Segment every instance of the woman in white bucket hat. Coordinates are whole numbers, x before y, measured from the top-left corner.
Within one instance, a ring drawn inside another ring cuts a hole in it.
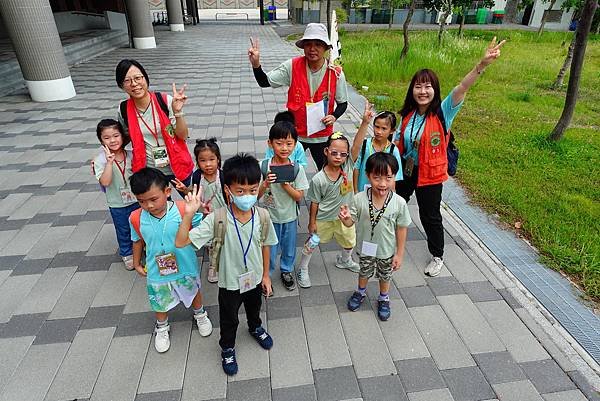
[[[318,170],[322,168],[325,161],[324,149],[328,138],[333,132],[333,123],[344,114],[347,107],[347,89],[345,77],[340,66],[331,65],[326,58],[324,53],[332,47],[324,24],[310,23],[306,27],[303,37],[296,42],[296,46],[304,50],[304,55],[289,59],[268,73],[263,72],[260,62],[259,42],[257,38],[251,40],[252,44],[248,51],[249,60],[253,68],[255,79],[261,87],[274,87],[289,86],[287,104],[287,108],[294,116],[299,139],[303,147],[310,150]],[[307,135],[306,108],[307,104],[322,102],[325,109],[325,116],[321,121],[326,125],[323,130]]]

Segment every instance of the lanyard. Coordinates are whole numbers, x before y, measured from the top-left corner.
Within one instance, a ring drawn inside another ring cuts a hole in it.
[[[151,104],[152,115],[152,119],[154,127],[154,130],[151,129],[149,125],[148,125],[139,111],[136,106],[136,111],[137,115],[141,120],[146,127],[150,132],[155,139],[157,143],[157,147],[161,147],[160,146],[158,138],[158,131],[156,125],[155,112],[154,103],[151,97],[150,106]]]
[[[161,247],[163,247],[162,252],[162,253],[166,252],[164,250],[164,237],[166,229],[168,218],[168,214],[170,210],[171,206],[167,205],[167,210],[164,216],[163,217],[159,219],[155,217],[151,214],[149,213],[151,217],[158,220],[159,221],[163,219],[164,217],[164,221],[162,230],[162,234],[160,238],[161,243]],[[151,219],[151,226],[154,232],[157,236],[158,238],[158,233]]]
[[[127,186],[128,186],[127,182],[125,178],[126,163],[127,159],[127,155],[125,151],[124,151],[125,153],[123,162],[123,166],[122,170],[121,168],[118,161],[115,159],[115,163],[123,178],[124,185]]]
[[[373,153],[377,153],[377,150],[375,149],[374,142],[374,138],[372,138],[371,141],[371,147],[373,151],[369,156],[373,154]],[[385,152],[388,147],[390,144],[389,140],[388,140],[385,145],[380,152]],[[365,162],[366,164],[366,160],[365,158]]]
[[[391,190],[384,203],[382,208],[376,216],[374,212],[374,207],[372,199],[372,188],[369,188],[368,191],[369,197],[368,195],[369,207],[369,215],[371,227],[371,241],[373,238],[375,228],[379,222],[385,211],[392,197]]]
[[[240,245],[243,253],[244,265],[246,271],[248,270],[247,265],[247,255],[252,242],[254,227],[254,209],[252,209],[251,226],[251,231],[249,241],[247,246],[245,249],[242,241],[241,236],[237,223],[235,216],[233,213],[233,209],[230,204],[230,210],[233,218],[234,224]]]
[[[326,65],[326,69],[325,74],[327,74],[327,80],[328,78],[327,87],[327,102],[324,102],[324,109],[325,115],[328,115],[328,110],[330,102],[331,73],[330,68],[329,62],[327,59],[325,62]],[[310,75],[308,74],[312,73],[308,65],[308,62],[306,62],[307,76],[308,79],[310,79]],[[317,94],[318,92],[318,88],[316,88],[314,93],[315,94],[311,96],[311,103],[315,103],[314,98]]]
[[[411,132],[409,136],[410,141],[411,145],[415,141],[425,122],[426,118],[426,116],[424,116],[422,121],[415,134],[414,129],[414,127],[417,113],[416,112],[413,115],[411,128]]]

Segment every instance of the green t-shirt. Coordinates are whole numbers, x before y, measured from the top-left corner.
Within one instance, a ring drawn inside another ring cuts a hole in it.
[[[340,187],[343,182],[344,178],[341,174],[336,181],[332,181],[327,175],[323,169],[312,177],[309,190],[308,189],[307,197],[310,201],[319,205],[317,216],[317,220],[322,221],[333,221],[338,219],[338,215],[342,204],[351,205],[354,193],[352,190],[344,195],[341,194]],[[341,167],[346,175],[348,181],[352,184],[353,163],[349,157]]]
[[[265,243],[261,245],[261,230],[260,218],[255,208],[254,217],[254,230],[251,231],[252,225],[251,220],[244,224],[237,222],[241,240],[238,237],[231,212],[227,212],[227,223],[225,236],[221,251],[219,265],[219,287],[229,290],[239,290],[239,275],[245,273],[242,243],[245,250],[250,240],[250,236],[252,231],[252,239],[246,258],[248,269],[254,271],[257,286],[262,280],[263,268],[262,246],[272,246],[278,243],[277,237],[271,221],[269,219],[269,231]],[[198,227],[192,229],[189,233],[189,237],[193,245],[199,249],[214,238],[214,213],[210,213],[202,221]]]
[[[357,193],[354,197],[351,212],[352,218],[356,225],[357,241],[358,250],[362,250],[362,241],[367,241],[378,245],[377,250],[376,257],[380,259],[385,259],[393,256],[396,251],[396,237],[395,230],[399,227],[408,227],[411,222],[409,210],[405,200],[392,191],[392,198],[389,202],[385,210],[383,215],[375,227],[373,236],[371,239],[371,222],[369,214],[369,201],[368,197],[371,193],[370,188],[369,190]],[[373,215],[377,216],[379,212],[375,207]]]
[[[132,174],[132,156],[131,151],[126,151],[126,156],[125,163],[114,161],[112,169],[112,179],[111,183],[108,187],[104,187],[106,191],[105,193],[108,206],[112,208],[121,208],[136,203],[136,201],[125,203],[122,200],[120,190],[121,187],[129,186],[129,178]],[[104,171],[107,161],[104,152],[102,152],[93,160],[93,165],[96,178],[99,180]],[[117,164],[124,170],[124,178]]]
[[[292,222],[298,218],[298,213],[297,204],[282,187],[282,184],[271,184],[269,188],[265,193],[261,199],[261,205],[268,209],[273,223],[282,224]],[[309,184],[304,169],[301,165],[298,165],[299,168],[298,173],[295,179],[291,184],[296,190],[308,190]],[[272,194],[273,202],[268,202],[269,193]]]
[[[140,112],[143,122],[138,117],[140,129],[143,135],[145,144],[146,160],[146,166],[156,168],[154,163],[153,150],[158,146],[166,147],[160,130],[160,118],[156,109],[154,113],[154,123],[152,118],[153,114],[151,105],[142,113]],[[172,96],[167,94],[167,101],[169,116],[174,127],[175,125],[175,119],[172,108]],[[174,175],[169,164],[167,166],[157,169],[167,175]],[[158,131],[158,145],[156,139],[146,125],[147,125],[154,130],[155,124]],[[118,120],[127,131],[127,128],[125,124],[119,108],[118,113]],[[156,107],[160,107],[157,104]]]
[[[217,208],[228,207],[224,199],[220,180],[215,180],[211,182],[207,181],[202,175],[201,179],[200,184],[203,190],[202,197],[204,201],[206,201],[212,198],[211,205],[211,209],[214,210],[219,209]]]
[[[283,86],[290,86],[292,78],[292,59],[289,59],[271,71],[266,74],[271,87],[276,88]],[[321,84],[327,70],[327,62],[325,62],[320,70],[312,72],[308,66],[306,66],[307,76],[311,95],[312,97]],[[336,103],[343,103],[348,101],[348,91],[344,73],[342,72],[337,79],[336,88],[336,93],[335,97]],[[325,137],[316,138],[308,137],[302,137],[300,141],[307,143],[315,143],[324,142],[328,139]]]

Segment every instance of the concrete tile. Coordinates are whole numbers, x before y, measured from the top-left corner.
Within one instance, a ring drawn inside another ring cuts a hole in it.
[[[51,268],[61,267],[80,266],[81,262],[85,257],[85,252],[70,252],[66,253],[60,253],[55,256],[49,266]]]
[[[151,348],[148,352],[137,391],[140,393],[150,393],[182,389],[186,362],[189,346],[192,327],[192,321],[185,322],[170,323],[171,329],[170,334],[171,346],[168,352],[164,354],[160,354]]]
[[[260,378],[268,378],[270,374],[269,353],[258,345],[255,339],[250,334],[243,318],[238,328],[236,340],[236,357],[239,367],[238,374],[229,378],[229,383],[236,381],[242,381]],[[261,312],[261,318],[263,322],[263,327],[269,332],[268,328],[265,324],[266,320],[265,314]],[[278,339],[273,336],[274,346],[277,346]]]
[[[68,206],[60,212],[62,216],[76,215],[80,215],[85,214],[88,210],[89,205],[97,198],[98,194],[89,192],[91,193],[78,193],[68,205]]]
[[[314,373],[315,386],[317,391],[317,396],[318,400],[327,401],[350,399],[360,397],[361,395],[353,368],[349,366],[335,368],[315,370]]]
[[[146,278],[141,276],[140,277],[136,272],[135,276],[135,280],[125,306],[124,313],[130,313],[149,312],[152,310],[149,303]]]
[[[516,362],[524,362],[548,359],[549,355],[543,348],[510,307],[503,301],[478,302],[476,305],[488,322],[494,331],[509,351]]]
[[[16,209],[11,213],[8,219],[13,220],[30,219],[38,213],[43,207],[48,200],[49,200],[50,196],[33,196],[30,197]]]
[[[46,397],[46,401],[61,400],[81,399],[90,397],[110,344],[115,328],[102,328],[90,330],[82,330],[77,333],[54,379]]]
[[[574,381],[579,389],[583,392],[587,399],[592,401],[596,401],[600,400],[600,394],[596,389],[591,386],[589,382],[581,372],[577,371],[568,372],[569,377]]]
[[[0,324],[0,338],[9,338],[25,336],[36,336],[40,330],[45,321],[48,316],[48,313],[41,313],[39,314],[35,314],[15,315],[6,323]]]
[[[11,270],[0,270],[0,286],[11,274]]]
[[[7,216],[11,216],[16,209],[18,208],[30,198],[32,194],[28,193],[12,193],[7,196],[4,199],[0,200],[0,217]]]
[[[116,238],[115,229],[113,224],[104,224],[101,229],[97,236],[91,245],[87,254],[89,256],[107,255],[111,255],[118,252],[118,244]]]
[[[78,272],[73,275],[71,279],[50,315],[49,319],[61,319],[81,317],[85,316],[90,305],[104,279],[106,272],[101,271],[97,272]]]
[[[151,334],[145,335],[113,338],[107,353],[95,385],[90,399],[93,401],[116,400],[134,400],[138,383],[140,379],[143,366],[146,355],[151,339]]]
[[[38,333],[34,342],[34,345],[56,343],[71,343],[79,328],[83,319],[81,318],[75,318],[73,319],[69,319],[47,320],[43,325]]]
[[[90,329],[114,327],[116,328],[121,318],[123,309],[123,305],[115,305],[117,306],[93,307],[89,308],[83,321],[80,329]]]
[[[329,285],[314,285],[310,288],[306,289],[301,288],[299,292],[300,294],[300,300],[302,307],[307,307],[325,305],[330,305],[334,304],[333,294]]]
[[[117,263],[122,263],[121,258],[116,254],[111,255],[107,255],[87,256],[82,257],[78,265],[78,272],[99,271],[108,271],[112,263],[119,262]]]
[[[62,268],[46,269],[32,289],[29,296],[24,299],[24,301],[14,314],[50,313],[75,272],[76,268],[72,267],[64,267]]]
[[[295,401],[299,400],[308,401],[317,401],[316,394],[316,390],[313,384],[301,386],[280,388],[272,390],[272,401]]]
[[[398,288],[404,302],[408,308],[414,307],[418,307],[432,305],[436,305],[437,301],[429,287],[425,286],[421,287],[414,287]]]
[[[4,338],[0,339],[0,358],[2,362],[0,365],[0,393],[5,386],[32,344],[34,337],[32,336],[22,336],[24,337],[10,338]]]
[[[431,259],[431,255],[428,250],[426,240],[421,241],[413,241],[407,242],[405,248],[406,248],[405,259],[408,254],[415,266],[416,271],[420,273],[424,279],[424,269]],[[447,277],[452,275],[445,264],[440,273],[439,277]],[[415,213],[418,217],[418,210],[415,204],[414,208],[414,212],[411,210],[411,214]],[[413,219],[413,223],[420,225],[420,222],[418,218]],[[409,207],[410,210],[412,206]]]
[[[171,390],[169,391],[164,391],[158,392],[137,394],[135,400],[136,401],[179,401],[181,396],[181,390]]]
[[[462,294],[465,292],[463,288],[454,277],[427,277],[426,279],[427,285],[431,290],[435,296],[444,296],[449,295]]]
[[[19,308],[23,298],[27,296],[41,275],[27,275],[23,276],[16,276],[7,278],[0,287],[0,323],[4,323],[9,321],[15,310]]]
[[[51,258],[56,255],[57,251],[72,233],[74,229],[74,227],[65,226],[67,227],[50,227],[33,247],[29,251],[25,259],[36,259]]]
[[[383,376],[359,379],[359,385],[362,395],[362,399],[365,401],[408,401],[405,391],[398,377],[399,376]]]
[[[473,355],[479,367],[489,383],[494,384],[525,380],[526,378],[519,365],[514,361],[509,352],[506,351],[502,352],[484,353]]]
[[[447,267],[455,278],[461,283],[472,282],[487,281],[487,279],[463,251],[455,244],[446,244],[444,251],[444,262]]]
[[[22,275],[43,274],[51,263],[52,259],[48,258],[46,259],[22,259],[14,269],[10,275],[13,276]]]
[[[450,322],[439,306],[426,306],[417,308],[409,308],[410,313],[426,344],[433,358],[440,369],[449,369],[470,366],[474,366],[475,364],[467,349]]]
[[[296,318],[301,316],[300,301],[299,297],[295,296],[289,296],[287,297],[274,297],[265,302],[267,311],[267,316],[269,320],[282,319],[287,319]]]
[[[113,306],[126,304],[135,280],[138,275],[136,272],[126,271],[122,263],[112,263],[100,288],[91,305],[93,307]]]
[[[588,399],[578,390],[572,390],[568,391],[560,392],[544,394],[542,396],[545,401],[585,401]]]
[[[519,364],[525,374],[534,385],[538,392],[543,393],[550,393],[576,389],[576,387],[569,377],[558,365],[554,360],[549,359],[547,360],[526,362]]]
[[[340,315],[342,326],[350,352],[351,357],[357,377],[360,378],[396,374],[396,369],[394,365],[374,314],[370,311],[359,311]],[[369,342],[364,340],[369,338]]]
[[[508,289],[500,289],[498,291],[511,308],[514,309],[522,308],[522,306],[519,301],[514,298],[514,297]]]
[[[439,389],[437,390],[432,390],[412,393],[408,393],[409,401],[433,401],[431,400],[440,401],[454,401],[452,396],[448,389]]]
[[[42,401],[49,388],[54,377],[69,347],[69,344],[57,344],[32,345],[14,373],[7,383],[0,397],[1,401]]]
[[[392,312],[392,316],[387,322],[378,322],[393,361],[408,359],[428,357],[430,356],[429,352],[407,309],[402,300],[391,300],[390,304]],[[373,311],[376,312],[376,306],[373,304]]]
[[[482,302],[491,301],[502,300],[502,295],[487,281],[479,282],[463,283],[463,287],[465,291],[469,297],[473,302]]]
[[[499,398],[503,401],[544,401],[540,395],[529,381],[525,380],[526,381],[511,382],[492,385]]]
[[[227,401],[267,401],[271,400],[270,387],[269,378],[260,378],[256,379],[233,382],[228,385],[227,394]]]
[[[24,255],[13,255],[11,256],[0,256],[0,271],[8,271],[14,269],[22,260]],[[13,237],[18,231],[0,231],[0,244],[0,249],[7,243],[8,239]],[[6,237],[2,237],[4,233],[8,233]]]
[[[328,276],[331,286],[333,292],[351,291],[355,289],[357,285],[358,276],[357,274],[345,269],[339,269],[335,267],[336,258],[337,252],[321,252],[325,265]]]
[[[49,224],[31,224],[24,227],[7,243],[0,253],[0,256],[21,255],[26,255],[31,249],[40,239],[49,228]]]
[[[142,335],[148,333],[153,333],[156,321],[155,314],[154,312],[141,312],[137,313],[123,314],[119,321],[115,335],[115,337]]]
[[[311,307],[303,309],[303,314],[306,333],[311,362],[313,370],[330,368],[349,365],[352,364],[347,345],[337,311],[335,306],[328,305],[324,306]]]
[[[466,294],[460,295],[453,295],[438,297],[440,304],[451,321],[471,353],[494,352],[504,351],[506,349],[479,311]]]
[[[183,384],[182,401],[210,400],[211,399],[224,399],[227,394],[227,377],[221,369],[221,349],[218,343],[220,333],[218,328],[213,328],[213,333],[208,337],[201,337],[195,329],[192,331]],[[197,380],[200,376],[202,380]]]
[[[345,291],[343,292],[334,292],[333,295],[335,304],[339,314],[346,313],[351,313],[347,306],[347,303],[354,291]],[[369,295],[364,300],[362,305],[360,306],[359,310],[371,310],[370,302],[371,303]]]
[[[495,395],[490,386],[479,369],[478,367],[467,367],[463,368],[444,370],[441,373],[455,401],[460,401],[483,400],[493,398]]]
[[[413,359],[398,361],[395,362],[400,379],[406,392],[410,393],[415,392],[421,392],[426,390],[439,389],[445,388],[445,384],[441,375],[432,358],[420,358],[418,359]]]
[[[100,231],[103,225],[103,221],[82,221],[76,227],[60,249],[59,252],[77,252],[88,251],[92,243]]]
[[[302,317],[296,318],[272,320],[269,321],[269,332],[272,337],[277,340],[277,344],[269,351],[271,376],[271,384],[272,388],[279,388],[290,387],[313,384],[313,378],[305,331]]]

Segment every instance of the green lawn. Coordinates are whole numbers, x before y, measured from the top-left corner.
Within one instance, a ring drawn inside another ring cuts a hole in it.
[[[498,61],[488,68],[469,93],[462,110],[452,126],[462,153],[457,178],[469,191],[473,199],[491,213],[497,213],[502,221],[513,227],[516,222],[522,222],[521,233],[538,248],[549,266],[566,272],[583,287],[588,295],[600,299],[600,72],[600,37],[592,37],[588,45],[578,104],[570,128],[560,143],[548,143],[545,138],[559,118],[564,102],[564,91],[553,91],[549,88],[563,61],[572,33],[546,33],[539,38],[536,33],[520,31],[466,31],[464,40],[458,39],[455,33],[447,33],[443,47],[437,47],[436,32],[411,32],[412,47],[405,62],[398,61],[402,45],[402,31],[377,31],[357,33],[342,33],[343,65],[348,81],[358,88],[368,86],[369,90],[363,93],[380,109],[399,110],[403,102],[410,78],[418,68],[433,68],[440,77],[444,97],[474,65],[493,36],[508,40]]]

